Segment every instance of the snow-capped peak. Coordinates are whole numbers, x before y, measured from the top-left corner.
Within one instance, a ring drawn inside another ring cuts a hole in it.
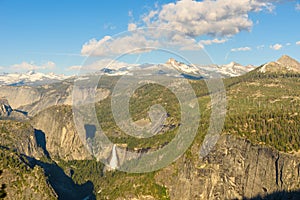
[[[38,85],[47,83],[51,83],[63,80],[68,78],[70,77],[63,74],[57,75],[59,74],[50,73],[46,74],[38,72],[33,71],[29,71],[25,73],[6,73],[0,74],[0,85]]]
[[[248,72],[251,71],[257,67],[251,65],[245,66],[242,65],[238,63],[234,62],[230,62],[229,64],[221,65],[220,65],[218,70],[221,74],[232,77],[239,76]]]
[[[196,67],[192,65],[187,65],[181,62],[179,62],[173,58],[170,58],[166,63],[166,65],[173,67],[178,70],[185,73],[199,74],[199,69]]]
[[[31,70],[25,73],[28,75],[31,75],[35,74],[35,71],[33,70]]]

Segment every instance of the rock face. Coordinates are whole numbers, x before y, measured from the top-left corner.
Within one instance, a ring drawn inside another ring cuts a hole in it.
[[[12,108],[20,110],[27,112],[29,116],[33,116],[43,110],[55,105],[72,105],[73,91],[73,82],[69,81],[64,81],[64,82],[34,87],[28,86],[21,86],[17,87],[11,86],[0,86],[0,94],[4,96],[9,102]],[[96,99],[100,101],[101,100],[107,97],[111,92],[107,89],[99,88],[96,92]],[[79,98],[83,99],[90,94],[83,93],[75,95]]]
[[[11,113],[13,110],[9,104],[7,99],[3,98],[1,98],[0,101],[0,118],[1,116],[4,117],[8,117]]]
[[[51,158],[58,157],[65,160],[77,160],[90,159],[91,156],[86,149],[76,131],[73,121],[72,111],[70,106],[54,106],[41,112],[35,116],[32,120],[32,124],[36,129],[41,130],[45,133],[46,143],[46,148],[49,153]]]
[[[24,112],[17,110],[12,109],[12,108],[9,103],[7,99],[5,98],[0,98],[0,119],[9,119],[22,120],[26,120],[29,118],[26,116],[26,112]]]
[[[300,70],[300,63],[296,60],[292,58],[287,55],[283,55],[282,57],[277,60],[277,62],[283,65],[292,67],[293,68]]]
[[[257,195],[264,196],[277,191],[290,191],[299,189],[300,185],[300,158],[292,155],[281,153],[275,150],[259,145],[253,145],[247,140],[236,138],[231,135],[226,135],[221,137],[214,149],[209,155],[202,160],[185,157],[178,160],[175,164],[164,169],[158,173],[156,177],[157,181],[168,188],[171,199],[240,199],[257,197]],[[197,148],[195,148],[194,153],[197,154]]]
[[[12,200],[19,199],[29,199],[52,200],[57,199],[57,196],[55,192],[52,187],[48,184],[48,180],[45,176],[44,171],[40,166],[36,166],[32,169],[26,164],[23,162],[24,158],[23,159],[15,154],[7,150],[0,148],[0,155],[1,159],[0,166],[0,185],[5,185],[5,190],[6,196],[4,199]]]
[[[26,105],[31,104],[39,100],[40,98],[40,94],[37,89],[27,86],[18,87],[8,86],[0,86],[0,94],[5,97],[13,108],[18,108],[23,105]]]
[[[34,157],[38,159],[44,156],[45,156],[45,152],[40,142],[41,141],[36,138],[38,137],[36,132],[32,126],[30,124],[26,123],[11,121],[0,121],[0,128],[1,146],[3,146],[12,150],[16,150],[18,153],[23,154],[30,157]]]
[[[264,73],[291,73],[289,72],[296,73],[300,73],[300,63],[294,59],[286,55],[284,55],[275,62],[270,62],[266,64],[261,68],[260,67],[259,72]]]

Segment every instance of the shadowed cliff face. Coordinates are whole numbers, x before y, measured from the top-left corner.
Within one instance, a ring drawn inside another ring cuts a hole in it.
[[[79,160],[90,159],[91,156],[83,144],[78,134],[77,135],[76,127],[74,126],[72,114],[70,106],[63,106],[57,107],[55,106],[41,112],[33,118],[32,123],[33,127],[39,130],[42,130],[45,135],[46,148],[51,158],[55,158],[56,157],[65,160]]]
[[[24,154],[28,156],[37,158],[37,159],[41,158],[45,155],[42,148],[41,149],[37,141],[35,131],[33,127],[30,124],[26,123],[12,121],[6,120],[8,121],[0,120],[0,146],[14,150],[19,153]]]
[[[299,189],[300,185],[300,158],[292,155],[281,153],[275,150],[259,145],[254,145],[246,140],[237,138],[231,135],[222,136],[212,152],[202,160],[198,160],[196,152],[197,148],[192,148],[193,155],[192,158],[185,155],[184,157],[178,160],[175,164],[164,169],[157,173],[156,180],[169,189],[171,199],[248,199],[255,198],[259,196],[264,197],[277,191],[287,191]]]
[[[269,194],[265,196],[261,196],[259,195],[255,197],[251,198],[243,198],[243,200],[299,200],[300,198],[300,190],[294,191],[280,191]]]
[[[95,199],[93,192],[94,187],[92,182],[88,181],[85,183],[81,185],[77,184],[75,184],[73,180],[65,174],[65,173],[59,166],[54,163],[47,163],[32,159],[28,158],[30,159],[33,165],[41,167],[44,171],[45,175],[48,179],[51,186],[54,190],[57,195],[57,199],[68,200],[66,199],[74,200],[78,199],[79,200],[89,197],[89,199]]]

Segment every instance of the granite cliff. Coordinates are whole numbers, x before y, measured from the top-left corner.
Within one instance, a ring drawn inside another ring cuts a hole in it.
[[[223,135],[220,139],[215,147],[206,158],[199,159],[197,155],[198,145],[194,145],[191,150],[192,155],[188,156],[187,154],[172,165],[158,172],[156,176],[157,181],[168,188],[171,199],[238,199],[253,198],[259,195],[263,197],[278,191],[297,191],[300,187],[300,157],[284,153],[279,152],[273,148],[251,143],[250,141],[230,135]],[[299,196],[294,196],[293,199],[299,198]]]

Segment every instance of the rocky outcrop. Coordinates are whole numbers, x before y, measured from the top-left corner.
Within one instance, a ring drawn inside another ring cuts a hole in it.
[[[41,130],[45,133],[46,144],[46,148],[49,153],[51,158],[55,158],[58,157],[65,160],[77,160],[90,159],[91,156],[86,149],[77,133],[74,125],[72,113],[71,106],[54,106],[41,112],[35,116],[32,120],[32,124],[36,129]]]
[[[19,110],[14,110],[10,105],[7,99],[5,98],[0,98],[0,119],[6,119],[23,120],[28,120],[27,113]]]
[[[0,172],[2,172],[0,175],[0,185],[5,186],[4,189],[6,196],[4,199],[10,200],[23,199],[31,199],[48,200],[52,200],[57,199],[57,194],[49,184],[47,179],[44,174],[44,170],[39,166],[35,166],[34,168],[30,168],[26,163],[26,158],[18,156],[18,155],[10,151],[0,148],[0,156],[1,160],[0,165]]]
[[[45,155],[45,151],[42,146],[40,142],[37,138],[38,137],[35,130],[34,129],[30,124],[26,123],[18,122],[14,121],[10,121],[6,120],[8,121],[0,121],[0,136],[1,140],[0,144],[1,146],[25,155],[30,157],[34,157],[38,159],[43,157],[47,155]]]
[[[0,98],[0,117],[8,117],[11,113],[13,110],[9,104],[7,99],[4,98]]]
[[[300,63],[296,60],[286,55],[284,55],[276,61],[274,62],[270,62],[266,64],[259,69],[259,72],[264,73],[300,73]]]
[[[192,149],[193,155],[191,156],[186,155],[174,164],[157,173],[156,180],[161,184],[167,187],[169,191],[171,199],[237,199],[252,198],[259,195],[263,197],[277,191],[292,191],[300,188],[300,157],[279,152],[271,148],[260,145],[255,145],[244,139],[237,138],[231,135],[223,135],[220,139],[214,149],[208,156],[200,160],[197,154],[198,146],[194,145]]]

